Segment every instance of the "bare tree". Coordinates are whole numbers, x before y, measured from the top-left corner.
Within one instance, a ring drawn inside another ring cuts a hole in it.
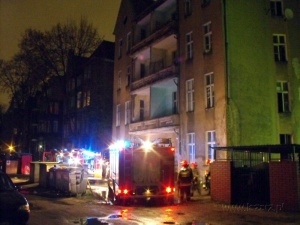
[[[98,47],[102,40],[98,34],[97,30],[85,20],[81,19],[78,26],[73,20],[64,25],[60,23],[54,26],[51,30],[44,33],[30,29],[26,31],[20,44],[21,54],[33,68],[37,69],[39,74],[44,73],[51,73],[43,76],[56,75],[66,75],[68,56],[70,52],[77,56],[87,56],[93,52]]]
[[[66,75],[68,58],[70,52],[77,56],[89,56],[99,45],[104,37],[100,37],[96,29],[84,19],[81,19],[78,25],[73,21],[70,21],[65,24],[58,23],[48,31],[43,32],[32,29],[27,29],[23,35],[19,45],[19,53],[11,60],[7,62],[0,59],[0,90],[7,93],[12,97],[18,93],[25,97],[31,96],[36,91],[38,87],[45,83],[52,76],[62,76]]]

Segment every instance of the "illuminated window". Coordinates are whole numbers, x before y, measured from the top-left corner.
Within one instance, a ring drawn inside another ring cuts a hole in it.
[[[119,103],[116,107],[116,126],[120,126],[120,118],[121,110],[120,112],[121,108],[120,104]]]
[[[193,57],[193,36],[192,34],[194,33],[190,32],[186,34],[186,58],[188,59],[192,59]]]
[[[187,147],[189,155],[189,158],[190,162],[195,162],[195,133],[188,133],[187,136]]]
[[[289,99],[289,86],[288,82],[284,81],[277,81],[277,85],[276,90],[277,88],[277,93],[278,111],[279,113],[290,112]]]
[[[214,161],[215,159],[214,149],[210,147],[215,147],[216,145],[216,132],[214,131],[207,131],[206,134],[206,155],[207,159],[211,160],[209,161]]]
[[[209,73],[205,75],[205,88],[206,104],[206,108],[210,108],[214,107],[214,75],[213,73]]]
[[[204,36],[203,37],[204,45],[204,52],[207,53],[211,52],[212,48],[212,37],[211,22],[209,22],[203,25]]]
[[[282,0],[270,0],[270,11],[272,16],[283,16],[283,5]]]
[[[130,123],[131,119],[130,121],[131,111],[131,106],[130,101],[126,101],[128,102],[125,102],[125,125]]]
[[[283,34],[274,34],[273,37],[273,42],[274,54],[274,58],[276,62],[285,62],[287,61],[286,52],[286,36]]]
[[[186,81],[186,111],[189,112],[194,110],[194,79],[193,79]]]
[[[192,14],[192,9],[191,0],[185,0],[185,16],[188,16]]]

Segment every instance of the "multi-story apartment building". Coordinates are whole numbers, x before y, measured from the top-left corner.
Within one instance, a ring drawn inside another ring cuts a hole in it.
[[[115,52],[113,103],[113,139],[143,140],[165,138],[170,139],[176,148],[177,162],[183,159],[198,163],[200,169],[205,171],[207,160],[215,160],[214,146],[231,146],[300,143],[300,106],[299,99],[300,69],[299,63],[300,53],[300,17],[299,13],[300,2],[296,0],[200,0],[155,0],[144,1],[122,0],[114,32],[116,45]]]
[[[66,93],[64,101],[64,141],[63,146],[68,149],[75,148],[82,148],[97,151],[101,151],[105,150],[111,141],[112,114],[110,113],[112,110],[112,93],[114,61],[114,42],[103,41],[89,58],[74,56],[69,58],[69,62],[68,71],[66,77]]]

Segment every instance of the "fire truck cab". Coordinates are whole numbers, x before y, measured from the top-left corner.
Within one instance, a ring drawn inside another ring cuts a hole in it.
[[[173,146],[163,147],[165,146],[152,145],[151,147],[139,146],[114,149],[110,149],[110,163],[111,177],[113,181],[114,197],[114,203],[123,205],[128,204],[132,204],[138,202],[146,203],[149,202],[154,202],[158,204],[174,204],[175,182],[175,150]]]

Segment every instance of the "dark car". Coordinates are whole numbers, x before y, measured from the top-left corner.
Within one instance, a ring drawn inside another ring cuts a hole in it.
[[[27,199],[19,192],[10,178],[6,173],[0,171],[0,224],[19,225],[26,225],[29,219],[30,211],[29,205]]]

